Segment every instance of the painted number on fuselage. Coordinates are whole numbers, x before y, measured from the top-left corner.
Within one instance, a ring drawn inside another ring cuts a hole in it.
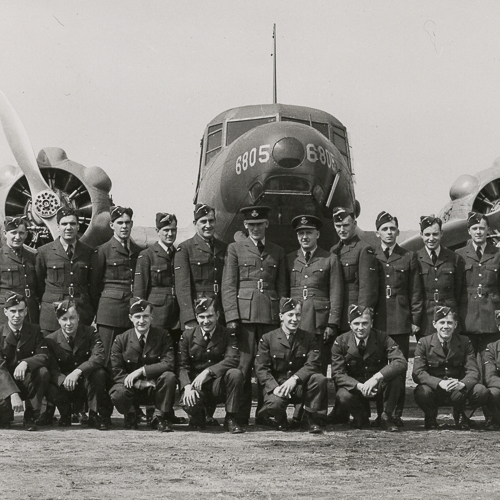
[[[308,161],[314,163],[319,160],[323,165],[327,164],[329,168],[334,169],[336,165],[336,162],[333,153],[326,149],[321,146],[317,146],[311,143],[306,145],[307,159]]]

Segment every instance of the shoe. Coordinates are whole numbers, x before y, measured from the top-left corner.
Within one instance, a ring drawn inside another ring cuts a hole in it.
[[[194,428],[192,429],[205,430],[206,428],[206,419],[204,411],[203,413],[197,414],[191,417],[189,421],[189,427]]]
[[[168,421],[163,417],[159,415],[155,415],[152,420],[150,426],[152,429],[156,429],[160,432],[173,432],[173,430]]]
[[[226,417],[224,424],[225,429],[232,434],[240,434],[246,432],[243,428],[239,426],[235,418],[231,417]]]
[[[220,426],[220,423],[213,417],[207,417],[206,420],[206,426],[211,427],[216,427]]]
[[[131,413],[127,413],[124,417],[124,425],[125,429],[138,429],[138,423],[137,414],[134,412],[129,412]]]
[[[399,429],[395,423],[393,417],[384,413],[381,415],[381,419],[380,421],[381,425],[381,429],[382,429],[388,432],[398,432]]]
[[[370,427],[373,428],[380,428],[381,426],[381,417],[379,414],[374,420],[370,422]]]
[[[89,415],[87,422],[87,426],[90,428],[98,428],[99,424],[100,425],[99,417],[96,412],[91,411],[90,410]]]
[[[461,414],[458,420],[459,421],[455,420],[455,428],[458,430],[470,430],[471,426],[470,423],[470,419],[468,418],[463,414]]]
[[[350,428],[360,430],[358,429],[369,428],[370,426],[370,421],[368,417],[354,417],[352,421],[349,423],[350,427]]]
[[[398,427],[404,427],[404,422],[401,417],[397,416],[398,417],[394,417],[393,420],[394,424]]]
[[[61,415],[58,425],[60,427],[70,427],[72,424],[72,419],[71,415]]]
[[[306,419],[308,431],[311,434],[322,434],[323,432],[322,426],[320,424],[317,415],[311,414],[310,414],[306,412]]]
[[[500,424],[493,419],[491,418],[490,418],[486,420],[485,425],[485,430],[493,431],[497,431],[500,430]]]
[[[327,422],[332,425],[343,424],[349,424],[350,417],[349,413],[343,413],[338,410],[339,409],[334,408],[328,415],[327,418]]]
[[[99,416],[98,419],[98,424],[95,429],[102,430],[110,430],[112,426],[111,418],[107,417]]]
[[[10,421],[3,421],[5,422],[0,422],[0,429],[9,429],[11,428],[11,424]]]
[[[435,417],[425,417],[424,422],[424,428],[427,430],[437,430],[438,428],[438,426],[437,421]]]
[[[48,406],[45,412],[41,413],[39,417],[35,420],[35,424],[38,426],[51,426],[56,422],[56,418],[54,417],[55,407],[53,406]]]
[[[26,431],[36,431],[37,429],[37,427],[33,418],[28,418],[23,421],[23,424]]]
[[[291,421],[289,421],[289,426],[291,430],[295,430],[300,429],[303,427],[303,423],[302,420],[295,417],[292,417]]]
[[[276,421],[272,419],[268,416],[259,416],[255,418],[255,425],[260,426],[271,427],[275,428],[277,426]]]
[[[276,419],[277,423],[277,428],[276,428],[278,431],[285,432],[290,430],[290,426],[286,417],[283,419]]]

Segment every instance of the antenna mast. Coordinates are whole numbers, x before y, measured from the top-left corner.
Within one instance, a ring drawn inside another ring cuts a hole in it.
[[[274,24],[273,27],[273,103],[276,104],[277,102],[277,85],[276,64],[276,24]]]

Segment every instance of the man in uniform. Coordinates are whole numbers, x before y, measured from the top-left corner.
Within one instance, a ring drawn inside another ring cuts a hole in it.
[[[377,400],[377,407],[381,403],[383,408],[383,412],[380,417],[380,426],[387,431],[393,432],[399,430],[394,421],[394,412],[401,389],[403,378],[407,368],[407,362],[397,344],[386,333],[373,329],[373,310],[370,308],[351,305],[348,312],[351,330],[339,336],[334,342],[332,349],[332,378],[334,379],[337,391],[335,404],[341,414],[353,414],[352,427],[358,429],[370,426],[370,400]]]
[[[162,213],[156,213],[156,227],[160,240],[141,252],[138,257],[134,282],[134,296],[147,300],[153,307],[153,313],[152,326],[169,330],[176,348],[178,344],[181,332],[179,322],[179,308],[174,288],[174,256],[176,252],[174,245],[177,233],[177,219],[174,214]]]
[[[106,243],[97,248],[92,256],[91,265],[91,296],[97,313],[96,318],[97,327],[102,340],[104,349],[105,364],[106,368],[109,363],[111,348],[114,338],[131,327],[129,316],[129,306],[132,295],[134,275],[140,248],[130,240],[133,223],[133,209],[115,206],[111,210],[111,227],[114,233],[113,237]]]
[[[374,323],[374,328],[387,333],[398,345],[406,360],[409,360],[409,347],[410,335],[415,334],[419,331],[423,304],[422,284],[419,273],[417,256],[414,252],[403,249],[397,243],[397,238],[399,234],[398,220],[387,212],[383,211],[376,218],[376,235],[382,242],[377,248],[375,254],[378,261],[379,277],[379,299],[375,310]],[[402,376],[401,390],[394,416],[394,423],[399,427],[403,426],[402,415],[404,407],[406,372]]]
[[[425,247],[417,252],[420,274],[422,279],[423,291],[423,309],[420,329],[416,334],[417,339],[434,333],[433,322],[433,317],[436,306],[447,306],[457,311],[462,291],[464,276],[464,268],[465,264],[463,258],[452,251],[441,246],[442,230],[442,219],[432,216],[421,216],[420,221],[421,236]]]
[[[36,254],[27,250],[23,246],[28,234],[27,229],[27,219],[23,216],[10,217],[6,216],[4,223],[4,235],[6,244],[0,249],[0,307],[3,308],[5,304],[6,296],[13,292],[24,296],[27,307],[27,320],[34,324],[39,324],[39,309],[37,285],[37,280],[35,270],[35,264]],[[6,322],[6,317],[0,314],[0,326]]]
[[[79,226],[77,213],[73,208],[61,207],[57,212],[56,218],[60,235],[58,239],[39,248],[36,258],[36,271],[41,297],[40,324],[41,330],[45,335],[59,329],[59,324],[54,311],[53,303],[69,299],[77,303],[80,311],[81,321],[84,325],[89,325],[93,322],[94,313],[89,294],[89,277],[92,248],[78,240],[78,232]]]
[[[195,300],[194,308],[199,326],[193,329],[185,329],[179,347],[179,376],[184,410],[190,415],[190,427],[204,429],[206,425],[206,409],[207,403],[210,409],[218,402],[225,401],[226,409],[225,428],[234,435],[245,431],[237,424],[236,418],[240,403],[243,389],[244,377],[241,371],[237,369],[239,362],[239,353],[235,332],[217,324],[217,313],[215,309],[214,299],[206,297]]]
[[[300,403],[304,405],[305,413],[305,421],[308,426],[310,433],[317,434],[322,433],[323,414],[328,408],[327,379],[321,372],[321,358],[319,346],[314,333],[305,331],[299,328],[302,307],[300,302],[291,298],[282,298],[280,302],[280,328],[263,335],[259,343],[255,364],[256,375],[263,391],[263,406],[260,412],[263,418],[274,417],[279,430],[285,430],[289,428],[286,412],[287,405]]]
[[[155,414],[150,426],[160,432],[172,432],[169,417],[173,412],[176,385],[175,368],[175,359],[173,343],[169,333],[163,329],[152,327],[152,306],[145,300],[135,297],[130,309],[130,319],[134,327],[116,337],[112,347],[111,362],[114,384],[110,391],[111,400],[118,411],[125,416],[125,428],[138,428],[137,411],[140,404],[155,404]]]
[[[320,219],[311,215],[299,215],[292,220],[292,226],[296,232],[301,248],[288,254],[286,258],[287,275],[289,279],[291,298],[302,301],[302,310],[300,328],[315,334],[321,350],[321,356],[322,374],[326,375],[331,353],[331,345],[338,332],[341,317],[343,285],[341,267],[337,256],[319,247],[317,242],[322,224]]]
[[[486,415],[486,429],[495,430],[500,430],[500,340],[489,344],[485,350],[483,356],[483,369],[485,386],[488,388],[490,395],[487,406],[489,410]],[[495,310],[495,317],[497,326],[500,330],[500,310]]]
[[[227,251],[227,259],[223,274],[222,289],[222,301],[228,327],[238,332],[240,348],[240,369],[245,376],[244,399],[241,410],[240,423],[246,425],[250,416],[251,406],[251,371],[255,356],[257,342],[263,334],[275,329],[279,322],[279,298],[286,295],[286,274],[284,249],[266,239],[266,230],[269,225],[269,217],[270,208],[265,206],[248,206],[240,210],[244,217],[244,225],[249,234],[247,239],[230,244]]]
[[[36,420],[40,417],[42,402],[48,387],[50,380],[48,368],[48,351],[39,327],[26,321],[28,310],[25,297],[13,292],[8,292],[5,299],[4,311],[7,322],[1,326],[0,345],[5,371],[0,377],[0,386],[12,387],[14,391],[7,397],[0,396],[0,426],[7,424],[9,421],[10,407],[17,411],[22,410],[22,399],[26,399],[26,408],[24,414],[24,425],[27,431],[36,431]],[[14,390],[12,382],[17,386]]]
[[[175,285],[180,311],[180,318],[183,328],[193,328],[197,327],[196,316],[193,305],[195,299],[203,297],[210,297],[215,299],[215,306],[219,316],[219,324],[225,324],[221,304],[221,284],[227,245],[214,236],[216,220],[214,209],[205,204],[196,204],[194,212],[194,225],[197,232],[193,237],[181,243],[175,256]]]
[[[488,390],[480,383],[480,375],[473,348],[469,339],[456,333],[458,324],[456,315],[451,308],[444,306],[436,306],[433,325],[437,333],[422,338],[418,341],[415,353],[413,372],[413,379],[418,384],[414,391],[415,401],[424,412],[426,429],[438,429],[437,421],[438,407],[445,405],[453,406],[455,422],[457,429],[470,429],[470,420],[465,414],[465,406],[468,401],[472,413],[478,407],[487,403],[489,395]]]
[[[99,334],[90,326],[85,325],[80,322],[78,307],[76,303],[70,300],[65,300],[53,305],[60,328],[46,337],[47,344],[51,359],[51,383],[48,390],[48,398],[58,409],[61,416],[59,426],[66,427],[71,425],[71,404],[81,405],[88,403],[89,411],[88,426],[103,430],[111,428],[110,409],[106,385],[106,373],[103,367],[104,363],[104,350]]]

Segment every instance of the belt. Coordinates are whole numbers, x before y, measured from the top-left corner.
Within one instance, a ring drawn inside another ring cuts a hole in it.
[[[257,281],[246,281],[240,282],[239,287],[240,289],[243,288],[257,289],[261,291],[264,290],[273,290],[276,288],[271,284],[261,280]]]
[[[168,295],[175,295],[175,291],[174,286],[155,286],[157,287],[152,287],[151,292],[151,293],[158,292],[165,293]]]
[[[330,295],[324,291],[316,288],[310,287],[312,288],[304,287],[305,288],[291,287],[291,294],[294,299],[294,296],[302,296],[303,299],[307,299],[309,297],[325,298],[328,299]]]
[[[403,291],[403,289],[398,287],[392,287],[388,285],[386,287],[386,298],[396,297],[399,294],[397,293]]]
[[[472,295],[476,295],[476,293],[478,297],[487,297],[491,293],[499,293],[499,292],[498,288],[494,287],[489,287],[481,285],[476,286],[478,287],[467,286],[467,292]]]
[[[47,286],[45,289],[46,292],[65,295],[69,295],[71,297],[77,297],[87,293],[86,291],[82,291],[80,287],[71,286],[65,287],[59,287]]]
[[[212,292],[216,294],[219,293],[219,283],[215,283],[211,285],[195,285],[195,292]]]
[[[427,297],[428,295],[428,300],[436,302],[438,302],[446,300],[454,300],[455,296],[451,293],[443,293],[443,292],[428,290],[430,291],[426,291]]]

